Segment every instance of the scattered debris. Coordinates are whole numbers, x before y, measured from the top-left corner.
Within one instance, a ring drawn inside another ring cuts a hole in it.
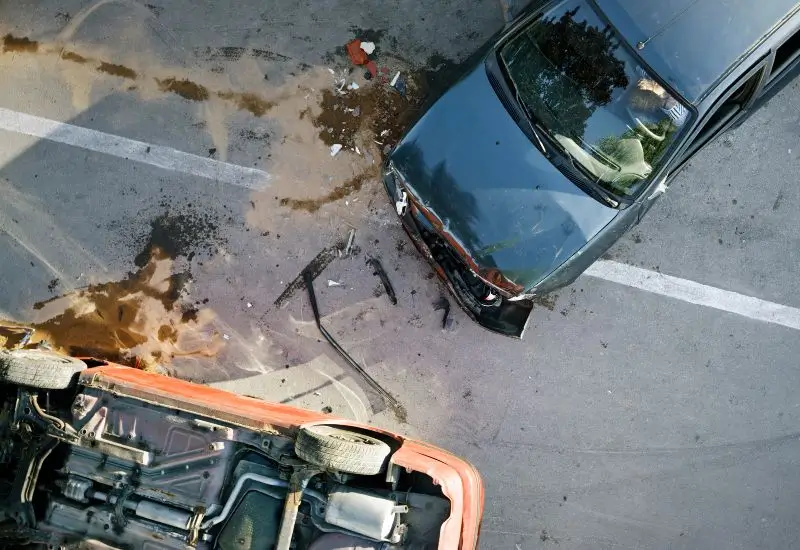
[[[306,275],[310,275],[312,280],[319,276],[322,272],[337,256],[337,248],[333,247],[323,249],[308,265],[307,264],[295,279],[289,283],[281,295],[275,300],[274,305],[277,307],[282,307],[296,291],[304,286]]]
[[[394,87],[398,81],[401,74],[401,73],[399,70],[392,79],[390,83],[390,86]]]
[[[340,282],[334,280],[328,279],[327,282],[327,286],[330,287],[336,287],[341,286],[344,284]]]
[[[374,61],[370,60],[368,53],[362,48],[362,42],[358,39],[354,39],[346,44],[345,49],[352,63],[358,66],[366,66],[368,70],[364,77],[368,80],[377,75],[377,67]],[[368,74],[371,76],[366,76]]]
[[[325,414],[332,414],[333,412],[333,408],[329,406],[326,406],[322,408],[322,412]]]
[[[400,77],[392,86],[400,95],[404,97],[406,92],[406,81]]]
[[[341,144],[335,143],[337,144],[333,144],[330,148],[330,153],[331,157],[335,157],[341,150],[344,146]]]
[[[401,403],[390,393],[385,389],[360,365],[347,353],[321,324],[321,319],[318,305],[313,285],[313,277],[311,273],[304,272],[304,283],[307,289],[316,325],[323,336],[328,342],[339,354],[381,397],[385,405],[391,408],[396,416],[401,422],[405,422],[407,418],[407,413]]]
[[[369,257],[365,262],[374,269],[373,275],[377,275],[380,279],[390,300],[393,305],[397,305],[397,298],[395,292],[386,272],[381,263],[377,258]]]
[[[227,334],[223,334],[223,339],[228,340],[230,340],[231,337]]]
[[[347,243],[343,254],[347,256],[351,254],[353,248],[355,235],[355,229],[351,228],[349,232]]]
[[[443,310],[442,321],[442,330],[446,330],[452,326],[452,318],[450,317],[451,305],[449,301],[445,296],[441,296],[433,305],[435,311]]]
[[[369,61],[369,54],[365,50],[361,48],[362,42],[358,39],[354,39],[347,43],[345,46],[346,51],[352,63],[359,66],[364,65]]]
[[[253,304],[251,302],[247,302],[246,305],[248,309],[253,307]]]
[[[347,87],[348,90],[356,90],[360,88],[360,86],[355,82],[351,82]]]
[[[371,55],[375,50],[376,46],[373,42],[360,42],[360,47],[367,55]]]

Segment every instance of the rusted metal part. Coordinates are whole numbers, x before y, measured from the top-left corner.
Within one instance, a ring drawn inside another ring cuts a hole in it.
[[[291,542],[303,494],[311,478],[323,472],[316,468],[306,467],[302,467],[295,470],[290,479],[285,501],[284,509],[277,542],[275,546],[276,550],[289,550],[291,546]]]
[[[374,269],[373,274],[378,276],[382,283],[388,296],[390,301],[393,305],[397,305],[397,298],[391,282],[381,262],[377,258],[371,257],[367,257],[366,263]]]
[[[317,301],[313,285],[313,279],[310,274],[307,274],[305,284],[309,295],[309,299],[315,320],[318,329],[328,342],[339,354],[361,377],[375,391],[379,394],[387,406],[391,408],[396,415],[401,419],[405,418],[406,414],[405,408],[402,405],[393,395],[386,390],[357,362],[349,355],[325,328],[322,324]]]
[[[519,295],[524,291],[524,287],[507,280],[501,272],[492,268],[482,268],[460,242],[456,239],[446,230],[444,225],[437,215],[428,209],[410,195],[409,200],[414,210],[418,211],[436,229],[438,234],[448,243],[458,256],[472,272],[486,283],[498,289],[504,297],[509,298]]]
[[[428,260],[438,276],[446,286],[457,303],[468,316],[484,328],[515,338],[521,338],[524,333],[532,306],[525,302],[514,303],[520,311],[520,317],[527,310],[524,321],[514,324],[513,330],[500,331],[495,327],[490,329],[481,318],[461,297],[450,277],[423,238],[412,215],[412,211],[416,211],[422,214],[430,222],[435,225],[435,217],[423,209],[419,209],[417,203],[412,203],[410,212],[401,218],[402,226],[416,247]],[[445,234],[440,234],[449,244],[453,244],[452,238]],[[500,294],[505,296],[505,291]]]

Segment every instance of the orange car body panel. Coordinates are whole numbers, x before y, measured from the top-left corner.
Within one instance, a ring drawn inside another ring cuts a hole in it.
[[[481,477],[471,464],[445,451],[425,443],[407,439],[397,434],[371,426],[315,412],[275,403],[157,374],[110,363],[82,371],[80,378],[81,384],[152,403],[224,421],[260,432],[293,437],[300,426],[318,423],[356,427],[389,436],[401,444],[392,456],[390,461],[400,467],[429,475],[451,502],[451,514],[441,527],[438,550],[471,550],[476,549],[483,510],[484,492]]]

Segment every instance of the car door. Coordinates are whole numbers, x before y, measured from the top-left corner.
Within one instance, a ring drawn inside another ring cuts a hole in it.
[[[746,114],[763,83],[769,57],[765,56],[749,69],[719,97],[712,108],[708,110],[692,132],[689,139],[682,145],[678,153],[671,161],[667,170],[644,192],[639,214],[639,221],[659,197],[666,192],[670,179],[686,166],[690,159],[732,126]]]

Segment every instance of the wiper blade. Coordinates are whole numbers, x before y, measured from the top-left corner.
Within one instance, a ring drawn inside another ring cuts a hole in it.
[[[528,106],[524,104],[518,90],[515,87],[514,92],[516,95],[519,106],[525,116],[525,120],[528,121],[528,126],[531,130],[531,132],[536,139],[537,144],[547,158],[551,155],[547,151],[547,147],[545,147],[539,132],[536,128],[536,126],[533,122],[533,116]]]
[[[519,107],[522,111],[528,125],[536,141],[538,146],[544,155],[549,157],[549,153],[535,126],[534,122],[536,119],[522,99],[520,92],[513,80],[509,79],[512,88],[514,92],[516,101]]]
[[[557,147],[558,152],[561,154],[562,158],[566,160],[569,165],[566,169],[577,175],[580,175],[585,182],[585,188],[592,194],[599,198],[611,207],[615,208],[619,207],[619,202],[605,189],[598,183],[600,178],[594,179],[594,174],[591,174],[581,163],[576,161],[573,155],[565,148],[561,147]]]

